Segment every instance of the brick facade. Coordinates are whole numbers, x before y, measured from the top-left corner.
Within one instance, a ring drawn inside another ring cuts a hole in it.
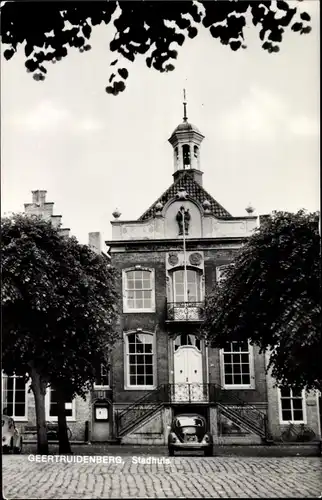
[[[128,332],[150,332],[155,336],[156,354],[155,387],[165,384],[174,384],[176,375],[174,341],[178,335],[188,333],[198,335],[198,325],[188,321],[171,323],[167,315],[167,303],[173,301],[173,277],[168,255],[173,254],[179,270],[181,265],[199,271],[201,278],[202,301],[216,285],[218,269],[230,263],[240,248],[259,223],[265,222],[265,217],[256,218],[250,209],[246,217],[233,217],[203,188],[199,157],[195,157],[190,167],[183,163],[181,148],[188,143],[191,156],[196,150],[198,155],[203,136],[194,126],[184,124],[176,129],[169,140],[174,149],[174,182],[137,221],[120,221],[118,212],[112,224],[112,240],[105,243],[110,247],[111,262],[121,273],[136,266],[154,270],[155,279],[153,292],[155,296],[155,312],[124,312],[123,305],[125,295],[124,282],[120,279],[121,302],[119,306],[122,312],[119,324],[119,341],[113,351],[111,373],[114,416],[152,391],[126,388],[126,352],[125,337]],[[122,442],[148,443],[167,442],[167,434],[172,415],[182,411],[197,411],[205,417],[216,442],[259,444],[261,437],[249,428],[239,427],[241,431],[226,435],[222,434],[221,419],[228,419],[215,401],[209,399],[208,404],[201,405],[194,402],[180,406],[171,403],[133,428],[122,437]],[[250,359],[253,369],[249,388],[235,386],[232,391],[226,387],[227,404],[235,400],[235,404],[244,404],[267,416],[269,429],[273,435],[279,435],[284,426],[280,424],[280,412],[277,389],[272,387],[274,382],[266,373],[267,359],[254,346]],[[202,371],[202,383],[223,387],[223,357],[218,349],[207,347],[201,341]],[[314,396],[308,395],[306,399],[307,424],[320,436],[319,415]],[[184,243],[182,233],[178,232],[176,215],[182,206],[191,213],[190,227]],[[201,264],[194,267],[189,260],[192,253],[201,255]]]
[[[204,416],[216,443],[257,444],[261,442],[260,434],[241,421],[235,420],[226,410],[244,406],[268,419],[268,429],[273,437],[278,437],[286,426],[281,423],[279,393],[270,374],[266,374],[268,355],[260,354],[258,349],[250,347],[249,364],[249,385],[224,387],[223,372],[223,354],[217,349],[206,346],[202,338],[198,346],[181,345],[176,352],[173,341],[188,334],[199,337],[198,331],[201,321],[196,321],[194,317],[180,321],[170,316],[168,305],[182,303],[195,314],[199,309],[192,304],[203,303],[205,298],[218,284],[218,271],[233,260],[238,251],[262,219],[250,215],[243,217],[233,217],[202,188],[202,173],[196,166],[200,164],[199,157],[194,159],[193,168],[186,170],[187,164],[182,167],[183,155],[176,152],[174,156],[175,166],[174,183],[137,221],[120,221],[117,210],[113,215],[115,219],[112,223],[112,240],[105,243],[109,246],[111,264],[119,271],[118,290],[120,294],[118,332],[119,336],[111,355],[109,387],[88,395],[86,401],[76,397],[75,406],[75,420],[68,422],[75,440],[109,441],[120,436],[120,415],[144,397],[148,397],[161,386],[175,392],[155,412],[128,428],[121,438],[123,443],[135,443],[166,444],[172,416],[181,412],[196,412]],[[154,355],[154,388],[127,386],[129,355],[126,351],[127,334],[140,333],[152,334]],[[139,307],[131,312],[123,308],[127,300],[124,277],[127,270],[138,270],[143,269],[152,270],[153,281],[152,292],[154,310],[143,312]],[[190,145],[190,152],[199,155],[199,147],[203,137],[201,133],[189,125],[192,129],[179,126],[169,139],[174,148],[183,147],[187,141]],[[46,202],[46,191],[35,191],[33,195],[33,203],[25,205],[26,212],[40,214],[52,220],[56,227],[60,227],[62,217],[53,215],[53,204]],[[305,394],[305,407],[306,423],[315,433],[318,438],[321,434],[318,401],[316,394]],[[175,298],[181,285],[175,285],[175,272],[180,271],[185,275],[186,269],[195,276],[198,300],[187,299],[187,281],[184,281],[184,300]],[[186,385],[193,389],[207,387],[207,396],[179,403],[173,396],[178,388]],[[182,206],[191,218],[187,231],[180,226],[178,216]],[[100,251],[100,233],[90,233],[89,244],[96,251]],[[33,395],[28,395],[28,424],[35,421]],[[96,420],[96,405],[108,408],[106,421]],[[221,406],[211,391],[220,390],[227,400]],[[193,375],[192,359],[196,359],[198,382],[191,382]],[[187,384],[176,382],[183,371]],[[188,361],[183,362],[179,356],[183,353]],[[62,229],[67,236],[70,230]],[[193,351],[196,357],[190,357]],[[85,430],[87,424],[89,436]]]

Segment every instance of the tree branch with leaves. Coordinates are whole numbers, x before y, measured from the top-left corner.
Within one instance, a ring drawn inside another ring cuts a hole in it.
[[[106,1],[53,2],[49,1],[37,2],[9,1],[1,7],[2,28],[1,37],[3,44],[8,46],[4,52],[4,57],[8,60],[14,56],[20,45],[24,45],[26,59],[25,64],[27,71],[31,72],[35,80],[43,81],[48,71],[48,63],[55,63],[67,57],[70,50],[85,52],[91,49],[90,40],[95,26],[102,24],[109,25],[113,23],[116,29],[115,37],[110,41],[109,48],[118,57],[109,64],[112,68],[106,93],[117,95],[125,89],[125,82],[129,74],[128,68],[124,67],[127,63],[135,62],[139,56],[144,56],[147,66],[162,73],[174,70],[179,48],[189,39],[194,39],[202,28],[208,29],[213,38],[235,51],[246,48],[245,31],[248,21],[257,27],[263,50],[272,53],[278,52],[285,33],[288,29],[300,34],[308,34],[311,30],[309,13],[300,11],[297,5],[282,0],[274,1],[249,0],[157,1],[153,0],[139,1]]]
[[[270,355],[269,367],[278,384],[287,385],[299,389],[304,388],[322,390],[322,368],[321,357],[322,349],[321,326],[321,278],[319,220],[319,213],[308,213],[302,210],[295,214],[287,212],[274,212],[249,239],[241,249],[231,266],[227,269],[225,279],[220,286],[215,286],[213,292],[207,300],[205,313],[206,317],[202,329],[211,345],[221,348],[228,342],[249,340],[260,348],[261,352],[268,351]]]
[[[116,339],[115,323],[117,318],[116,272],[110,265],[108,259],[92,251],[88,246],[79,244],[75,238],[64,238],[51,223],[35,216],[17,214],[9,218],[3,218],[1,222],[2,280],[2,309],[3,325],[2,358],[3,368],[7,375],[28,375],[31,380],[31,386],[35,399],[37,421],[38,453],[48,453],[44,399],[48,385],[55,389],[63,402],[72,400],[77,394],[85,398],[95,379],[97,367],[108,362],[109,353]],[[60,445],[60,452],[69,452],[69,444],[61,440]],[[64,424],[66,428],[66,417],[64,416]]]

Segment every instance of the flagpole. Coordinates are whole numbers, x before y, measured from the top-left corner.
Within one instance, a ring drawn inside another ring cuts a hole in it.
[[[187,297],[187,280],[186,257],[186,249],[185,230],[185,214],[184,207],[181,208],[183,208],[182,212],[183,218],[182,217],[183,235],[183,245],[184,265],[184,301],[185,303],[188,302]]]

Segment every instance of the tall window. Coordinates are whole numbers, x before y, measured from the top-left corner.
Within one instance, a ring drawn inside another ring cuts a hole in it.
[[[175,160],[177,166],[179,162],[179,152],[178,147],[175,147],[174,152],[175,156]]]
[[[145,333],[131,333],[126,335],[126,367],[127,377],[126,386],[133,388],[153,388],[155,383],[154,376],[154,339],[153,334]]]
[[[191,166],[190,150],[190,146],[186,144],[182,146],[183,162],[184,167],[185,169],[189,169]]]
[[[154,274],[154,270],[144,269],[139,270],[127,270],[123,271],[123,291],[124,297],[123,306],[124,312],[154,312],[155,308]]]
[[[236,387],[243,388],[252,388],[252,380],[253,369],[252,365],[253,361],[252,356],[252,348],[247,341],[245,342],[228,342],[222,351],[222,362],[223,382],[224,388],[232,388]]]
[[[194,158],[197,159],[198,159],[198,153],[199,151],[197,146],[194,146]]]
[[[109,387],[110,387],[110,372],[109,367],[103,364],[100,364],[96,371],[96,377],[94,385],[94,389]]]
[[[57,393],[54,388],[48,387],[46,395],[46,418],[49,420],[57,420],[58,416],[57,405]],[[75,420],[75,400],[71,401],[65,403],[65,408],[66,420]]]
[[[173,273],[173,292],[174,302],[182,302],[186,301],[191,302],[200,302],[200,274],[193,270],[187,270],[187,296],[185,299],[184,292],[184,270],[178,270]]]
[[[293,390],[289,388],[279,388],[280,404],[280,410],[281,422],[287,422],[300,423],[305,421],[304,398],[304,391],[299,391]]]
[[[23,420],[27,419],[27,386],[23,377],[17,376],[8,376],[2,373],[2,412],[12,417],[17,420]]]

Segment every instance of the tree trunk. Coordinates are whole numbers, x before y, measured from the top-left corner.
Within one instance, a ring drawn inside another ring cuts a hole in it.
[[[31,367],[31,388],[33,392],[35,401],[36,418],[37,428],[37,454],[48,455],[48,442],[47,435],[46,418],[45,405],[46,383],[35,369]]]
[[[70,454],[72,453],[70,444],[67,431],[67,425],[65,407],[65,398],[64,394],[60,390],[56,389],[57,399],[57,404],[58,426],[59,452],[61,454]]]

